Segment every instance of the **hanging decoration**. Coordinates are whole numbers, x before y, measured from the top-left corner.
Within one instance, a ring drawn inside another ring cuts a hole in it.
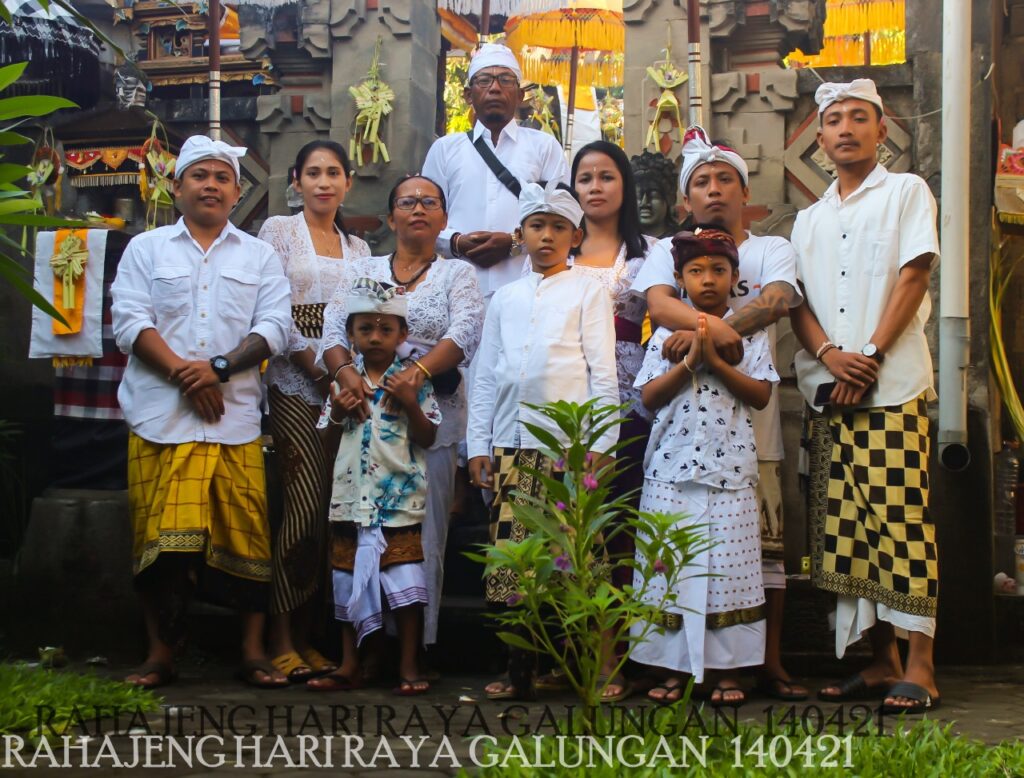
[[[138,182],[139,174],[131,163],[141,163],[145,157],[141,145],[113,146],[65,148],[63,158],[71,185],[77,188],[83,188],[107,186],[132,185]]]
[[[170,146],[165,129],[158,119],[154,119],[150,136],[142,146],[143,160],[139,164],[139,182],[141,199],[146,206],[146,231],[157,228],[161,209],[165,211],[173,206],[173,177],[177,158],[169,150]],[[163,142],[159,139],[158,132],[163,135]]]
[[[526,46],[519,52],[518,57],[526,81],[541,84],[568,84],[571,76],[571,48],[552,49],[538,46]],[[624,65],[624,56],[621,52],[603,51],[588,51],[578,53],[577,68],[577,82],[580,88],[595,87],[607,88],[621,85],[623,81]]]
[[[900,64],[906,61],[905,42],[906,17],[905,0],[827,0],[822,50],[816,55],[807,55],[797,48],[783,60],[788,68]]]
[[[624,148],[624,131],[623,99],[616,98],[609,89],[598,105],[602,134],[604,139],[619,146]]]
[[[657,144],[659,123],[663,117],[674,119],[679,136],[679,143],[683,143],[684,124],[681,118],[679,101],[673,91],[689,80],[687,71],[680,68],[672,61],[671,43],[664,49],[665,59],[646,68],[647,76],[662,90],[655,106],[654,113],[645,138],[644,149]]]
[[[380,157],[385,164],[390,162],[386,146],[380,135],[381,123],[392,111],[395,94],[392,88],[380,78],[380,66],[379,59],[383,36],[378,36],[375,46],[373,58],[365,80],[358,85],[350,87],[349,91],[355,102],[357,113],[354,120],[354,129],[350,144],[349,155],[360,167],[364,165],[363,150],[368,144],[372,149],[372,162],[376,163]]]
[[[469,57],[448,56],[446,63],[446,73],[444,89],[444,97],[446,124],[446,134],[465,132],[473,127],[472,108],[466,101],[463,94],[468,74]]]
[[[622,14],[622,3],[609,0],[570,0],[560,4],[557,9],[544,12],[520,11],[520,15],[510,18],[505,27],[506,45],[514,51],[520,51],[526,46],[536,46],[552,49],[567,49],[574,45],[581,50],[596,50],[622,52],[625,46],[625,29]]]
[[[552,104],[554,100],[554,96],[547,93],[541,88],[533,89],[529,102],[532,109],[530,120],[537,122],[538,129],[560,140],[561,136],[558,122],[552,109]]]
[[[81,331],[83,319],[82,313],[85,291],[84,275],[89,253],[86,243],[87,239],[87,230],[61,230],[57,233],[54,253],[50,260],[50,267],[54,276],[54,306],[68,322],[67,326],[55,319],[53,321],[53,331],[55,335],[74,334]]]
[[[61,189],[65,170],[57,145],[52,128],[45,127],[33,153],[27,180],[31,194],[43,203],[44,213],[48,216],[55,216],[61,209]]]
[[[546,12],[558,9],[567,4],[564,0],[490,0],[489,11],[491,15],[511,16]],[[480,15],[482,10],[482,0],[438,0],[437,9],[460,15],[471,14]]]

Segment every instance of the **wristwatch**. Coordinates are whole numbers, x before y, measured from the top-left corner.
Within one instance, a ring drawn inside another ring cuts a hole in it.
[[[519,257],[522,253],[522,242],[516,239],[515,233],[511,233],[512,242],[509,253],[509,257]]]
[[[218,377],[221,383],[225,383],[229,381],[230,377],[230,364],[228,359],[222,355],[212,357],[210,363],[213,370]]]
[[[868,342],[861,350],[862,355],[874,359],[880,363],[885,359],[875,344]]]

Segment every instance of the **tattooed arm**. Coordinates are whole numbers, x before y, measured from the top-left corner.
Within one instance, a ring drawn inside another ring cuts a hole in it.
[[[789,313],[790,308],[799,304],[801,300],[800,295],[796,289],[785,281],[775,281],[766,285],[761,291],[760,295],[745,305],[741,310],[725,320],[739,335],[746,336],[763,329]]]
[[[195,360],[182,363],[171,375],[171,380],[179,384],[185,396],[189,397],[198,392],[213,387],[219,392],[220,381],[209,360]],[[263,336],[255,333],[249,333],[234,350],[224,355],[229,362],[230,372],[234,374],[257,366],[264,360],[271,356],[271,349]]]

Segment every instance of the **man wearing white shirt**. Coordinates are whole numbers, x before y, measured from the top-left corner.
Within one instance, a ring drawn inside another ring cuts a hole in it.
[[[691,128],[685,139],[679,187],[686,205],[699,223],[717,223],[731,233],[738,247],[740,276],[729,303],[735,313],[726,319],[707,316],[711,334],[719,351],[732,363],[742,357],[742,337],[767,328],[773,359],[776,345],[775,322],[801,299],[797,288],[795,252],[789,242],[778,236],[752,236],[743,227],[742,214],[749,195],[747,165],[739,154],[727,147],[711,144],[702,128]],[[766,408],[751,411],[759,468],[757,494],[761,517],[762,569],[766,598],[766,630],[765,663],[759,673],[758,688],[768,696],[787,701],[805,700],[808,691],[794,683],[781,662],[781,637],[786,579],[783,561],[782,528],[781,464],[784,457],[777,385]],[[653,321],[676,332],[666,340],[665,355],[677,363],[689,348],[698,317],[674,279],[671,238],[660,241],[651,250],[634,283],[634,291],[645,293]],[[741,693],[731,678],[718,682],[725,700],[731,703],[741,701]]]
[[[519,214],[518,194],[509,189],[490,168],[475,144],[483,145],[512,176],[504,177],[514,188],[522,182],[557,181],[568,183],[569,169],[562,149],[552,136],[537,130],[519,126],[514,117],[524,96],[521,70],[511,50],[500,44],[484,44],[471,61],[465,94],[477,117],[471,140],[465,132],[438,138],[432,145],[424,162],[422,174],[440,184],[448,203],[448,225],[438,239],[437,249],[441,256],[466,258],[476,266],[481,290],[487,300],[504,285],[519,278],[522,270],[519,247],[513,237]]]
[[[933,658],[938,579],[935,527],[928,510],[928,401],[934,399],[932,365],[924,327],[930,313],[929,276],[939,257],[935,202],[926,183],[916,175],[889,173],[877,160],[877,146],[887,138],[882,101],[872,80],[858,79],[850,83],[823,83],[814,95],[819,106],[818,143],[836,166],[837,178],[818,202],[799,213],[792,234],[806,303],[791,312],[792,327],[804,348],[795,358],[799,388],[811,407],[809,517],[812,539],[813,579],[816,586],[837,595],[836,656],[867,632],[872,646],[872,662],[860,672],[818,691],[821,699],[838,702],[871,696],[884,698],[884,713],[921,713],[939,704]],[[896,629],[908,635],[909,649],[905,670],[897,650]]]
[[[174,654],[183,636],[184,606],[194,589],[243,613],[242,678],[253,685],[277,687],[288,681],[265,659],[262,630],[270,579],[270,544],[260,431],[260,362],[285,349],[291,325],[289,285],[274,249],[234,227],[227,218],[240,196],[238,159],[246,150],[195,135],[184,142],[175,170],[174,195],[182,217],[177,223],[136,236],[128,245],[111,290],[115,341],[130,358],[117,396],[130,429],[128,473],[130,509],[133,531],[133,570],[146,617],[149,650],[146,662],[125,680],[149,688],[172,682]]]

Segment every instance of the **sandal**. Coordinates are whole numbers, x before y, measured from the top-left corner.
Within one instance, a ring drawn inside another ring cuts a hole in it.
[[[571,687],[565,673],[559,669],[555,669],[548,673],[538,676],[535,682],[535,687],[536,691],[555,692],[568,691]]]
[[[400,696],[416,696],[424,694],[430,691],[430,685],[429,681],[423,678],[410,679],[406,678],[400,678],[400,682],[398,686],[393,689],[393,694]]]
[[[535,695],[523,695],[512,685],[508,677],[506,676],[488,685],[501,684],[502,689],[494,691],[487,691],[485,686],[485,694],[488,699],[494,701],[508,700],[523,701],[531,701],[535,699]]]
[[[923,687],[917,684],[905,681],[894,684],[887,694],[885,698],[896,698],[900,697],[914,701],[912,705],[883,704],[881,708],[882,713],[893,715],[906,714],[915,715],[937,709],[941,704],[941,697],[934,697]]]
[[[285,675],[290,683],[303,683],[314,675],[312,668],[295,650],[278,655],[271,660],[272,665],[280,672]]]
[[[823,689],[818,691],[817,696],[819,700],[826,702],[835,702],[839,703],[851,701],[858,701],[880,699],[884,697],[889,688],[889,683],[883,682],[868,685],[861,673],[856,673],[843,680],[830,685],[839,689],[839,694],[826,694]]]
[[[337,672],[334,672],[323,676],[311,679],[305,683],[308,691],[323,692],[336,692],[353,691],[362,688],[362,682],[358,679],[352,679],[345,675]]]
[[[307,647],[306,649],[299,652],[306,665],[310,667],[314,677],[331,673],[338,669],[338,664],[330,660],[315,649],[311,647]]]
[[[674,676],[650,688],[647,693],[647,697],[654,702],[660,704],[671,704],[679,701],[682,697],[685,690],[685,686],[681,678]],[[653,692],[662,691],[661,696],[654,696]]]
[[[605,675],[599,675],[598,680],[598,686],[603,689],[600,699],[601,703],[616,703],[625,700],[632,694],[633,690],[632,686],[628,680],[619,672],[610,678]],[[619,687],[620,692],[612,694],[608,693],[610,689],[615,686]]]
[[[758,680],[754,688],[755,692],[767,697],[782,701],[802,701],[807,699],[808,695],[807,691],[799,692],[794,689],[800,688],[791,680],[787,680],[777,677],[764,677]]]
[[[714,708],[729,707],[739,707],[745,704],[746,700],[746,695],[744,691],[737,686],[725,686],[718,684],[714,688],[708,701],[709,705]],[[730,692],[738,692],[740,696],[736,699],[726,700],[725,695]],[[717,701],[713,695],[717,692],[719,696]]]
[[[171,684],[177,679],[177,675],[172,666],[166,663],[153,661],[144,663],[128,675],[138,675],[138,680],[133,682],[125,679],[125,683],[144,689],[153,689]],[[155,675],[158,679],[153,683],[142,683],[142,679],[149,675]]]
[[[277,671],[271,661],[264,660],[245,660],[236,674],[237,679],[246,684],[260,689],[277,689],[286,688],[289,684],[288,678],[283,678],[279,681],[274,679],[274,675]],[[267,677],[261,679],[258,673],[262,673]]]

